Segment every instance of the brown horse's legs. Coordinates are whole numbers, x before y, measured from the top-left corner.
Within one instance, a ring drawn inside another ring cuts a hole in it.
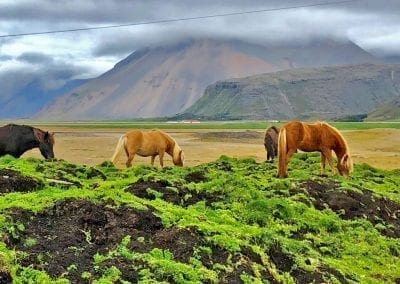
[[[323,149],[321,153],[321,168],[322,166],[322,155],[327,160],[331,169],[332,169],[333,175],[336,175],[337,173],[336,168],[334,166],[332,154],[332,151],[328,149]],[[323,173],[321,170],[321,174],[325,174],[325,170]],[[324,162],[324,171],[325,169],[325,160]]]
[[[164,153],[165,152],[161,151],[159,153],[160,164],[162,168],[163,166],[163,161]]]
[[[289,149],[287,153],[286,154],[286,158],[282,165],[282,167],[279,167],[278,177],[287,177],[288,175],[287,171],[288,169],[288,165],[289,161],[292,156],[297,150],[295,149]]]
[[[152,155],[151,158],[151,165],[154,166],[155,157],[158,155]]]
[[[134,158],[135,154],[128,154],[128,159],[126,163],[126,167],[129,167],[127,168],[131,167],[132,163],[132,161]]]
[[[325,173],[326,159],[325,155],[321,152],[321,175],[323,176],[327,175]]]
[[[296,148],[292,149],[289,149],[286,156],[285,166],[284,170],[285,174],[285,176],[289,175],[287,173],[289,161],[292,156],[297,150]]]

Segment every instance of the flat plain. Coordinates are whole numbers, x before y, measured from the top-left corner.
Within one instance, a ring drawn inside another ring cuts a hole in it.
[[[213,161],[223,155],[231,157],[252,157],[258,162],[264,161],[266,156],[263,144],[264,130],[255,128],[245,129],[210,128],[204,129],[198,128],[186,129],[178,127],[162,129],[174,137],[185,153],[185,166],[192,166]],[[62,159],[72,163],[88,165],[92,166],[110,160],[120,136],[130,129],[127,127],[88,127],[70,124],[72,125],[52,125],[39,127],[56,133],[55,155],[58,159]],[[355,163],[365,163],[381,169],[391,169],[400,168],[400,129],[394,128],[387,128],[355,129],[349,130],[341,130],[348,143]],[[150,158],[136,156],[132,165],[150,163]],[[40,157],[39,151],[35,149],[25,153],[24,157]],[[172,166],[172,158],[166,154],[165,159],[166,166]],[[126,158],[121,154],[118,166],[123,167]],[[155,165],[159,166],[158,158],[156,158]]]

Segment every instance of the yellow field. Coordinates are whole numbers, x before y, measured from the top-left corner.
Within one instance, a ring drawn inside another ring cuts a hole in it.
[[[259,162],[264,161],[266,156],[263,144],[264,131],[228,130],[167,130],[177,141],[185,153],[185,165],[191,166],[215,160],[222,155],[237,157],[253,157]],[[47,130],[56,132],[55,156],[59,159],[63,159],[72,163],[95,165],[109,159],[112,155],[119,137],[127,130],[125,129],[82,129],[59,127],[54,127]],[[400,129],[372,129],[370,130],[342,131],[348,143],[355,163],[367,163],[378,168],[391,169],[400,168]],[[150,163],[150,159],[136,156],[132,164],[145,163]],[[38,149],[25,152],[24,156],[41,157]],[[172,160],[167,154],[164,161],[167,166],[172,165]],[[125,157],[120,157],[120,167],[124,166]],[[158,157],[155,162],[158,166]]]

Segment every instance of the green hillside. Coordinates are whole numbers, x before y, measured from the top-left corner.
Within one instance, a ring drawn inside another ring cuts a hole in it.
[[[34,159],[15,159],[9,156],[0,158],[0,283],[9,283],[183,283],[356,283],[392,283],[400,281],[400,170],[382,171],[364,164],[355,166],[355,171],[350,179],[319,176],[319,155],[297,153],[290,163],[289,179],[275,179],[276,163],[258,163],[251,159],[235,159],[224,156],[213,162],[193,167],[169,167],[164,169],[142,166],[119,170],[107,162],[95,167],[70,164],[64,161],[51,162]]]
[[[304,120],[324,119],[329,120],[349,116],[369,113],[381,105],[389,102],[400,96],[400,65],[379,64],[363,64],[359,65],[348,65],[332,67],[306,68],[295,69],[217,82],[207,87],[202,97],[194,104],[179,116],[185,118],[220,119],[258,119],[281,120],[297,118]]]

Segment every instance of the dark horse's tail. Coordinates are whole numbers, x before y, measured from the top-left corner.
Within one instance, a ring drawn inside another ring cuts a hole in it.
[[[285,177],[286,175],[286,169],[287,149],[286,130],[285,128],[281,128],[278,139],[278,171],[277,176],[280,177]]]
[[[116,148],[112,157],[111,160],[114,165],[116,165],[116,162],[119,155],[122,150],[125,150],[125,146],[126,136],[124,135],[122,135],[119,140],[117,144]]]

